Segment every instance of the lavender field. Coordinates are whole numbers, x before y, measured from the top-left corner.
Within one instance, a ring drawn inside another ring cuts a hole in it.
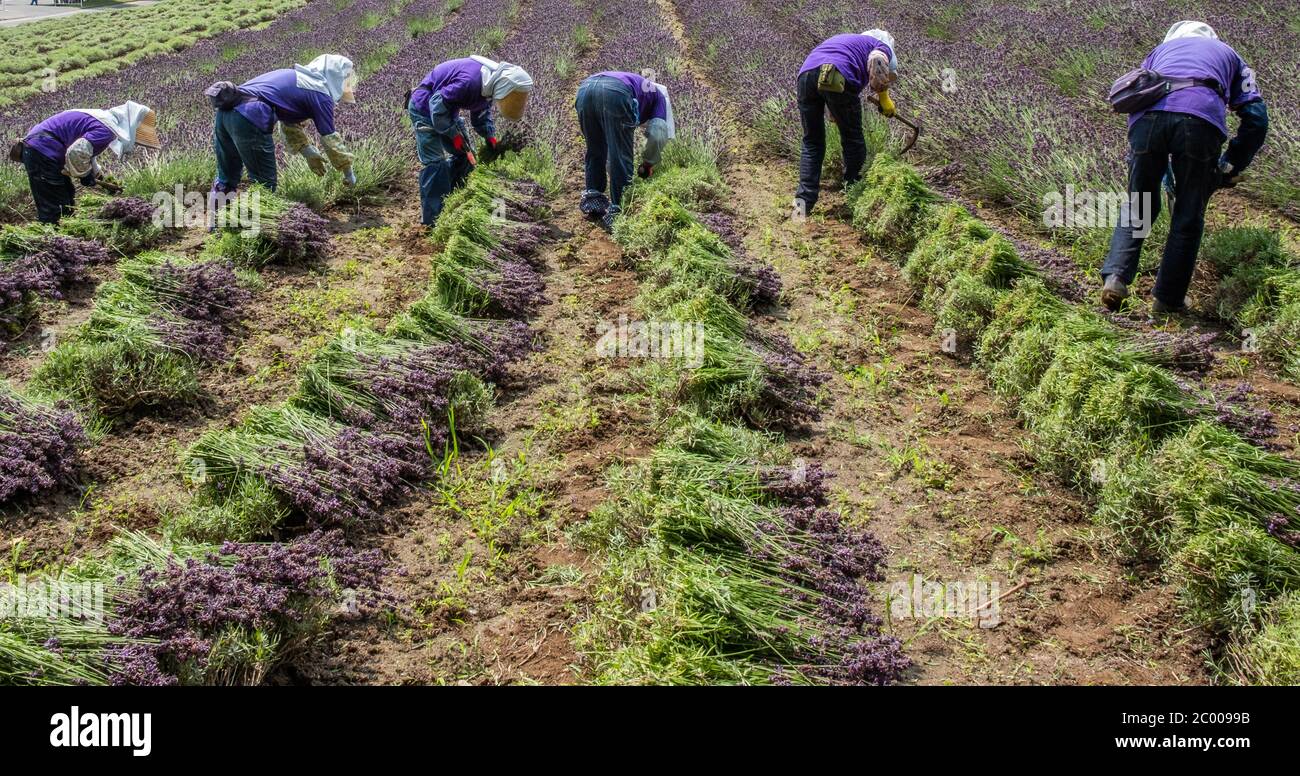
[[[163,146],[104,163],[123,191],[79,190],[76,209],[56,226],[39,224],[23,166],[0,164],[0,463],[0,685],[337,685],[352,684],[825,685],[950,684],[1267,685],[1300,683],[1300,119],[1296,14],[1287,2],[910,3],[727,0],[287,0],[253,11],[234,1],[201,25],[187,0],[162,0],[151,12],[169,45],[80,62],[115,29],[103,21],[78,33],[63,18],[26,25],[32,52],[0,67],[0,134],[12,139],[61,110],[140,102],[154,109]],[[1096,301],[1110,225],[1048,223],[1044,203],[1064,192],[1125,193],[1127,129],[1104,95],[1179,19],[1204,19],[1253,66],[1271,118],[1267,143],[1236,189],[1214,194],[1186,315],[1155,317],[1148,300],[1160,248],[1148,245],[1130,305],[1111,313]],[[357,70],[356,103],[338,105],[337,128],[354,154],[355,185],[278,147],[278,187],[244,186],[230,204],[212,205],[214,116],[205,88],[308,62],[323,53],[348,56]],[[405,99],[436,64],[473,54],[525,66],[534,83],[522,121],[497,120],[504,155],[481,160],[429,229],[420,224],[419,161]],[[807,53],[832,34],[884,28],[896,39],[898,114],[922,124],[917,145],[903,153],[908,130],[866,106],[863,180],[845,186],[838,128],[831,129],[820,203],[808,214],[792,208],[802,139],[796,80]],[[574,107],[579,85],[602,70],[641,74],[669,89],[676,134],[650,176],[634,178],[609,231],[582,216],[585,142]],[[71,71],[50,89],[26,81],[47,69]],[[32,598],[58,584],[52,608]]]

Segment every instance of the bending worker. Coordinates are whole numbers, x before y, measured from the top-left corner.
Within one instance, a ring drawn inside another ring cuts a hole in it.
[[[468,111],[475,131],[486,140],[487,153],[496,154],[499,143],[492,114],[493,105],[510,121],[521,120],[534,81],[522,67],[477,56],[443,62],[429,72],[409,97],[408,108],[414,131],[418,157],[423,166],[419,178],[423,225],[433,226],[442,210],[444,198],[463,182],[476,163],[460,111]]]
[[[116,194],[120,187],[104,179],[96,158],[107,148],[119,159],[132,152],[136,146],[158,149],[160,145],[154,112],[146,106],[129,101],[110,110],[80,109],[63,111],[34,126],[10,151],[10,158],[25,166],[40,223],[58,224],[63,215],[71,212],[75,199],[74,178],[86,186],[98,185]]]
[[[1219,40],[1211,26],[1191,20],[1173,24],[1163,41],[1147,57],[1142,66],[1169,79],[1187,79],[1182,86],[1168,93],[1150,106],[1129,116],[1129,200],[1124,206],[1101,272],[1103,279],[1102,302],[1112,310],[1119,310],[1137,273],[1144,238],[1160,212],[1159,188],[1167,168],[1173,167],[1174,191],[1170,229],[1153,292],[1153,312],[1160,314],[1181,312],[1194,271],[1210,196],[1216,189],[1234,186],[1265,141],[1269,118],[1252,70],[1232,48]],[[1242,119],[1237,133],[1222,156],[1220,152],[1228,135],[1226,115],[1230,107]]]
[[[345,186],[356,185],[353,158],[335,127],[335,105],[355,102],[355,72],[352,62],[344,56],[325,54],[307,64],[265,73],[237,87],[225,82],[213,85],[207,93],[217,109],[213,134],[218,170],[214,191],[234,192],[246,167],[251,180],[275,190],[277,183],[274,130],[278,121],[287,151],[301,155],[316,175],[323,176],[327,170],[324,156],[342,174]],[[326,156],[313,145],[301,124],[309,120],[313,123]]]
[[[874,29],[860,34],[842,34],[831,37],[813,49],[802,65],[797,82],[797,97],[803,133],[800,161],[800,181],[796,194],[796,207],[803,214],[809,214],[819,198],[821,173],[825,152],[825,113],[829,110],[832,120],[838,125],[843,153],[845,184],[851,184],[859,180],[866,157],[866,151],[860,95],[865,88],[878,95],[879,111],[888,118],[893,118],[895,107],[887,89],[897,80],[898,63],[893,37],[886,31]]]
[[[623,193],[633,177],[634,130],[642,126],[647,141],[642,154],[642,162],[635,172],[643,178],[651,177],[667,142],[676,136],[671,101],[666,87],[640,75],[624,72],[601,72],[586,79],[579,89],[575,106],[581,131],[586,141],[585,170],[585,188],[580,205],[581,212],[589,218],[600,221],[609,230],[620,209]],[[610,198],[604,197],[608,175]]]

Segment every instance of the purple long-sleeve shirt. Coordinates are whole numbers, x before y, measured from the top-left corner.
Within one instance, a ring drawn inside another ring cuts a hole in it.
[[[894,54],[886,44],[872,37],[859,34],[848,33],[834,36],[815,47],[804,62],[800,70],[800,74],[820,67],[825,64],[832,64],[840,71],[851,90],[856,93],[861,92],[869,82],[868,59],[874,51],[880,50],[889,58]]]
[[[292,69],[281,69],[258,76],[239,86],[240,90],[256,98],[238,106],[234,109],[263,131],[271,131],[277,120],[289,124],[299,124],[307,120],[312,121],[318,134],[322,136],[335,134],[334,113],[334,103],[330,95],[297,86],[297,72]]]
[[[463,109],[475,114],[488,110],[492,103],[491,98],[482,95],[483,88],[481,66],[478,62],[470,58],[444,61],[427,74],[412,95],[412,103],[419,111],[427,113],[429,100],[432,92],[438,92],[442,97],[444,105],[453,116]]]
[[[603,76],[613,78],[620,81],[631,88],[638,104],[639,118],[639,123],[644,124],[653,119],[667,119],[667,108],[662,94],[655,86],[653,81],[637,74],[625,72],[611,71],[597,73],[592,77]]]
[[[1262,97],[1256,85],[1254,72],[1231,46],[1212,38],[1191,37],[1177,39],[1160,44],[1147,57],[1142,66],[1169,77],[1211,79],[1221,85],[1228,101],[1212,88],[1197,85],[1173,92],[1146,110],[1131,114],[1129,127],[1148,111],[1180,112],[1197,116],[1215,125],[1226,137],[1228,133],[1226,114],[1228,106],[1235,109]]]
[[[63,163],[67,148],[79,139],[84,138],[90,142],[96,156],[106,149],[115,138],[113,131],[107,126],[89,114],[74,110],[59,113],[32,127],[23,140],[27,146],[56,162]]]

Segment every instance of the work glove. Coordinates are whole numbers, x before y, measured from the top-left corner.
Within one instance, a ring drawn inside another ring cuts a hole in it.
[[[896,106],[889,94],[887,89],[878,93],[879,105],[879,112],[887,118],[893,118],[896,113]]]
[[[654,166],[648,162],[643,162],[639,167],[637,171],[638,176],[644,179],[650,178],[653,174]]]
[[[481,153],[484,162],[489,162],[499,158],[502,154],[498,138],[494,137],[490,137],[486,141]]]
[[[456,134],[452,140],[452,145],[455,152],[465,156],[471,166],[477,166],[477,160],[473,152],[469,149],[464,137],[462,134]]]
[[[314,174],[320,177],[324,176],[327,170],[325,157],[313,146],[308,145],[301,150],[301,154]]]
[[[342,177],[344,186],[348,188],[356,187],[357,179],[353,168],[350,167],[343,171]]]

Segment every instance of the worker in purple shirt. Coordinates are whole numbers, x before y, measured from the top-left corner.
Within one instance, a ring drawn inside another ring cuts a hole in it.
[[[74,178],[86,186],[98,185],[116,194],[121,187],[104,179],[96,158],[107,149],[120,159],[139,146],[155,149],[160,147],[154,112],[146,106],[131,101],[108,110],[82,109],[63,111],[32,127],[23,139],[10,148],[10,158],[23,163],[26,168],[39,222],[57,224],[62,216],[71,212],[75,199]]]
[[[327,54],[318,57],[308,64],[269,72],[235,87],[225,82],[214,84],[207,93],[212,98],[223,84],[229,94],[213,102],[217,107],[214,124],[213,140],[217,163],[217,176],[212,190],[231,193],[237,189],[246,167],[251,180],[275,190],[278,181],[274,132],[277,122],[288,153],[300,154],[318,177],[327,173],[325,157],[342,174],[344,184],[350,187],[356,184],[352,155],[335,126],[335,105],[355,102],[355,72],[352,62],[345,57]],[[311,141],[302,126],[310,120],[320,138],[324,154]]]
[[[620,211],[623,193],[632,180],[634,160],[634,131],[638,126],[643,128],[647,141],[636,174],[648,179],[659,164],[665,144],[676,136],[671,102],[667,88],[651,79],[633,73],[612,71],[594,74],[580,85],[575,105],[581,131],[586,141],[585,170],[585,187],[580,204],[580,211],[589,218],[600,221],[607,230],[612,229],[613,222]],[[608,179],[610,198],[604,197]]]
[[[1173,168],[1174,189],[1170,229],[1153,292],[1153,311],[1159,314],[1180,312],[1195,269],[1209,198],[1215,190],[1234,186],[1266,140],[1269,118],[1252,70],[1231,47],[1219,40],[1213,28],[1201,22],[1185,21],[1172,25],[1165,38],[1148,56],[1142,66],[1170,79],[1196,79],[1188,86],[1172,91],[1149,108],[1132,114],[1129,121],[1129,202],[1125,204],[1101,272],[1103,279],[1102,302],[1111,310],[1119,310],[1137,273],[1143,241],[1160,210],[1159,188],[1167,170]],[[1220,154],[1228,133],[1226,114],[1229,107],[1241,118],[1238,133]]]
[[[417,152],[422,168],[419,179],[423,225],[434,226],[442,209],[445,197],[462,184],[476,163],[461,113],[467,111],[475,130],[486,142],[485,156],[497,153],[499,144],[492,112],[494,106],[510,121],[522,119],[533,84],[531,76],[521,67],[480,56],[445,61],[430,71],[410,95],[407,106],[416,139]]]
[[[852,184],[860,178],[867,152],[863,129],[861,94],[865,88],[878,95],[879,111],[887,117],[894,116],[895,106],[887,90],[897,79],[898,62],[893,37],[885,30],[874,29],[860,34],[842,34],[831,37],[813,49],[802,65],[797,81],[797,97],[803,133],[799,170],[800,179],[795,198],[795,209],[802,215],[809,214],[819,198],[822,167],[825,154],[825,114],[829,110],[832,120],[838,125],[845,167],[844,176],[846,184]]]

